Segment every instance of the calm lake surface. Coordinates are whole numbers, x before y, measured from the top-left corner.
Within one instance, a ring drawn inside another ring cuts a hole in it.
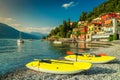
[[[66,45],[56,45],[50,42],[38,40],[29,41],[31,40],[25,40],[25,43],[23,44],[17,44],[17,40],[15,39],[0,39],[0,75],[4,74],[8,72],[9,72],[19,69],[25,68],[25,64],[29,62],[34,60],[35,59],[43,59],[47,58],[52,59],[57,59],[65,56],[66,55],[65,53],[68,49],[69,51],[69,45],[65,44]]]

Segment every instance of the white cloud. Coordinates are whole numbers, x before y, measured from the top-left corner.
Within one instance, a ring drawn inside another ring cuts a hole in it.
[[[40,27],[40,32],[45,34],[49,34],[50,32],[53,28],[51,27],[42,27],[41,29]]]
[[[24,27],[24,30],[22,31],[30,33],[33,32],[39,32],[45,34],[49,34],[50,32],[53,28],[54,27]]]
[[[0,17],[0,22],[7,24],[12,23],[10,22],[16,21],[12,18],[4,18]]]
[[[16,24],[11,24],[16,27],[20,27],[21,25],[22,24],[14,23]]]
[[[13,21],[13,18],[6,18],[7,21]]]
[[[21,24],[15,23],[11,24],[9,24],[10,26],[20,31],[23,31],[24,29]]]
[[[72,1],[71,2],[63,4],[62,7],[66,9],[70,7],[77,6],[75,5],[79,4]]]

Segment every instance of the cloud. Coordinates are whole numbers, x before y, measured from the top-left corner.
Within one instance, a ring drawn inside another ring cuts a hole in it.
[[[10,22],[16,21],[12,18],[4,18],[0,17],[0,22],[7,24],[12,23]]]
[[[45,34],[49,34],[50,32],[53,28],[51,27],[42,27],[41,29],[40,27],[40,32]]]
[[[14,28],[18,30],[22,30],[22,28],[23,28],[21,24],[15,23],[9,25],[12,26]]]
[[[39,32],[43,34],[49,34],[52,29],[54,28],[52,27],[24,27],[24,30],[22,31],[30,33],[33,32]]]
[[[7,21],[13,21],[13,18],[6,18]]]
[[[62,7],[66,9],[70,7],[72,7],[77,5],[79,4],[72,1],[71,2],[63,4]]]
[[[22,24],[14,23],[16,24],[11,24],[16,27],[20,27],[21,25]]]

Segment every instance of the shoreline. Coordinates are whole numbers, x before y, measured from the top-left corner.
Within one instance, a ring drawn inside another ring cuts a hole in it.
[[[90,52],[97,53],[104,53],[102,52],[106,53],[111,56],[115,56],[116,58],[117,59],[109,63],[103,64],[93,64],[93,65],[90,70],[84,71],[80,73],[67,75],[55,74],[40,72],[34,71],[26,68],[21,70],[16,71],[8,74],[6,74],[1,77],[0,78],[4,80],[29,80],[33,79],[31,80],[119,80],[120,78],[120,40],[116,41],[114,41],[115,44],[114,45],[107,48],[101,47],[96,50]]]

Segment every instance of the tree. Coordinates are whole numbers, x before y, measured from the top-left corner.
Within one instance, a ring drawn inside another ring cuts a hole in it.
[[[80,35],[81,34],[79,30],[76,32],[76,37],[78,38]]]
[[[81,17],[80,15],[79,21],[85,21],[87,16],[87,12],[82,12]]]
[[[69,33],[68,31],[66,37],[69,38],[72,32],[73,31],[69,31]]]

